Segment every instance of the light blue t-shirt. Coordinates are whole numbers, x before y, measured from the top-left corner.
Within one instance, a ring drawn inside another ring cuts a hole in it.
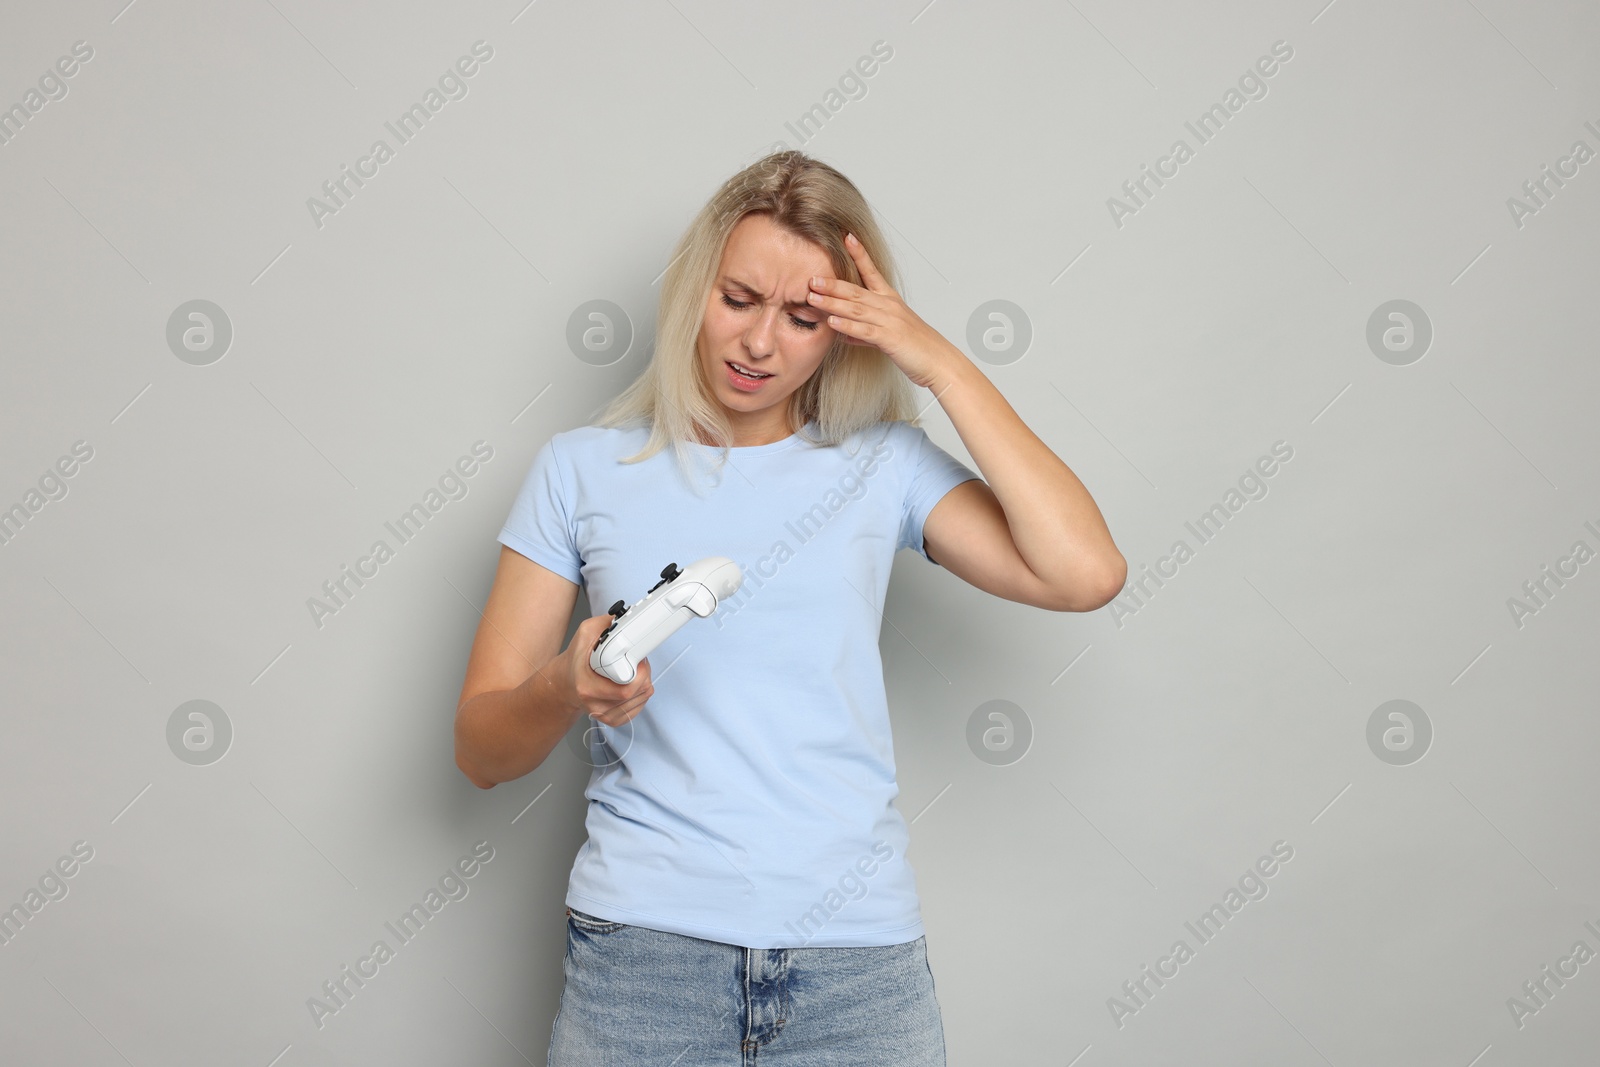
[[[906,859],[908,825],[892,803],[898,792],[879,642],[883,605],[895,553],[907,547],[928,558],[922,539],[924,520],[946,491],[978,475],[930,441],[921,427],[889,420],[837,447],[817,447],[796,434],[778,442],[731,449],[720,473],[712,473],[718,448],[692,444],[701,464],[698,495],[684,478],[670,447],[637,464],[619,463],[644,445],[649,429],[585,426],[556,434],[539,449],[497,540],[587,590],[593,613],[642,598],[670,562],[682,568],[709,555],[731,557],[744,571],[743,586],[707,619],[692,619],[649,655],[654,692],[637,716],[619,728],[592,724],[586,841],[573,861],[566,904],[603,919],[751,948],[882,946],[911,941],[924,934],[912,868]]]

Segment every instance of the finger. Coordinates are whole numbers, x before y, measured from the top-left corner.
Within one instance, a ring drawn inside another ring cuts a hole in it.
[[[807,297],[810,305],[824,311],[839,314],[846,317],[856,317],[855,313],[864,308],[865,305],[844,296],[831,296],[818,292],[810,292]]]
[[[869,343],[876,344],[877,340],[882,334],[882,328],[873,323],[830,315],[827,320],[829,327],[850,337]]]
[[[852,286],[861,297],[854,299],[812,293],[808,298],[813,306],[845,320],[882,326],[888,325],[895,313],[894,308],[885,305],[882,298],[865,290]]]
[[[842,278],[815,276],[810,280],[810,290],[825,295],[830,295],[840,298],[861,300],[874,295],[869,290],[846,279]]]
[[[647,684],[642,689],[629,692],[608,709],[608,713],[620,712],[642,708],[654,691],[653,687]]]
[[[856,264],[865,285],[871,291],[881,293],[892,293],[893,290],[879,271],[859,239],[852,233],[847,233],[845,241],[846,247]]]
[[[639,690],[651,688],[651,669],[647,660],[641,660],[633,680],[629,682],[625,688],[629,698],[633,697]]]
[[[640,714],[644,708],[644,700],[635,700],[621,703],[607,710],[598,717],[599,721],[610,728],[615,729],[627,723]]]

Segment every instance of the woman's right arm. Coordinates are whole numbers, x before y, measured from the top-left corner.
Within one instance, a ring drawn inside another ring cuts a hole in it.
[[[579,586],[503,545],[496,575],[474,640],[455,719],[454,731],[456,764],[473,784],[483,789],[518,778],[539,767],[579,717],[588,713],[607,725],[618,726],[637,714],[653,691],[648,661],[643,661],[633,682],[621,686],[591,670],[587,654],[613,617],[606,613],[581,621],[565,651],[560,647],[575,604]]]

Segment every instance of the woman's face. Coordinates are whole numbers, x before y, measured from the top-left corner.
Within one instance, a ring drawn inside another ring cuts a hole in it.
[[[812,276],[837,276],[824,249],[775,225],[767,215],[748,215],[738,222],[729,236],[708,299],[696,350],[716,398],[736,421],[746,421],[737,415],[762,412],[781,417],[788,398],[815,372],[833,343],[836,334],[826,323],[826,314],[807,303]],[[769,376],[751,380],[732,367],[731,363]],[[763,430],[776,430],[761,419]]]

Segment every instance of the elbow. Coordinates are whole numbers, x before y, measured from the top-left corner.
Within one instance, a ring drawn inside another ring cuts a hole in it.
[[[483,790],[492,789],[496,782],[480,775],[467,757],[462,731],[460,710],[458,707],[457,718],[454,732],[455,762],[458,769],[473,785]]]
[[[1120,594],[1126,581],[1127,563],[1120,553],[1115,553],[1114,558],[1106,563],[1097,579],[1092,581],[1086,580],[1066,591],[1051,606],[1055,611],[1083,613],[1095,611],[1109,603]]]
[[[458,751],[456,761],[457,767],[462,773],[473,785],[482,790],[492,789],[496,782],[478,776],[464,761],[462,757]]]
[[[1102,588],[1103,595],[1095,605],[1096,610],[1108,603],[1120,594],[1126,582],[1128,569],[1126,559],[1118,552],[1113,549],[1113,558],[1108,562],[1105,583]]]

